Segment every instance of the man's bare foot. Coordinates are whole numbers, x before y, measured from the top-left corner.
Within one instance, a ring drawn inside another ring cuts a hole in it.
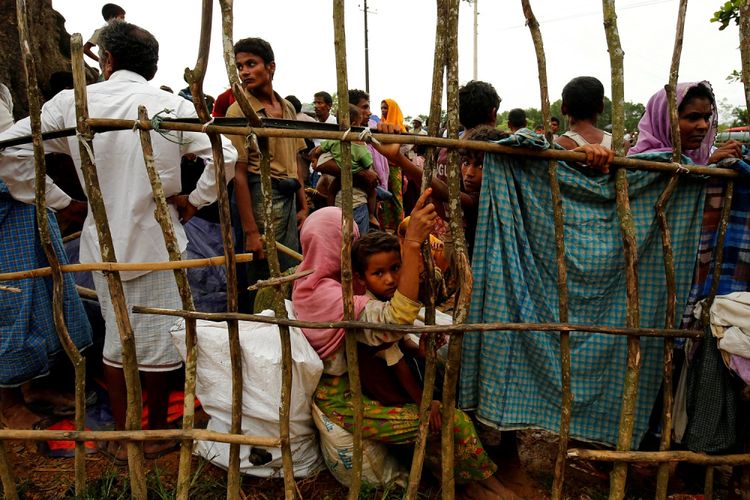
[[[518,500],[522,499],[511,490],[502,484],[495,476],[492,476],[482,481],[470,482],[465,488],[459,498],[466,500]]]
[[[175,440],[169,440],[165,441],[152,441],[144,443],[144,454],[145,458],[150,459],[158,458],[179,449],[179,442]]]
[[[32,412],[23,404],[12,404],[8,405],[4,405],[0,410],[0,423],[7,428],[12,429],[33,429],[35,425],[45,420],[44,418]]]
[[[376,216],[370,216],[369,219],[369,226],[373,228],[379,230],[381,229],[380,224]]]

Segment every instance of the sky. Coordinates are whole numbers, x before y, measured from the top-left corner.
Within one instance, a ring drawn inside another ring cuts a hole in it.
[[[257,35],[272,43],[276,59],[275,90],[283,96],[294,94],[304,103],[312,102],[314,92],[325,90],[333,94],[337,87],[333,35],[332,0],[275,0],[271,2],[234,1],[234,39]],[[382,99],[391,98],[399,102],[405,117],[429,113],[436,16],[434,0],[368,0],[370,91],[374,111]],[[575,76],[588,75],[600,78],[609,97],[610,69],[600,0],[530,0],[543,36],[551,102],[559,98],[563,86]],[[492,83],[502,98],[500,109],[541,107],[534,47],[518,0],[478,0],[478,79]],[[644,103],[667,82],[674,42],[678,0],[616,0],[618,24],[624,56],[625,100]],[[727,82],[726,77],[741,66],[737,27],[733,25],[722,31],[710,19],[723,0],[693,0],[688,3],[679,81],[709,80],[719,100],[744,107],[743,84]],[[116,0],[127,12],[126,20],[150,30],[160,42],[160,67],[152,83],[178,89],[185,87],[182,77],[185,68],[196,65],[202,3],[198,0]],[[363,0],[345,0],[349,88],[365,88]],[[103,2],[72,0],[52,0],[53,7],[65,17],[68,33],[81,33],[85,41],[103,22],[100,11]],[[222,57],[220,10],[215,1],[211,48],[204,90],[215,97],[226,88],[228,80]],[[473,45],[474,5],[461,0],[459,24],[459,84],[473,78]]]

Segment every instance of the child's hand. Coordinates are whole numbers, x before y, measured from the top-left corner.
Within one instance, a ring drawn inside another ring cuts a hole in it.
[[[317,161],[322,152],[320,146],[317,146],[311,150],[309,154],[310,160],[314,167],[317,166]]]
[[[442,425],[441,411],[441,405],[439,401],[433,400],[431,403],[429,422],[429,429],[431,433],[439,433],[441,429]]]
[[[432,188],[427,188],[417,201],[411,213],[409,222],[404,239],[408,242],[416,242],[420,244],[427,238],[433,229],[438,216],[435,210],[435,206],[431,203],[427,203],[428,198],[432,192]]]

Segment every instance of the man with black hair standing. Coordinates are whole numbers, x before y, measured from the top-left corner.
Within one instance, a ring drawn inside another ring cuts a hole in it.
[[[149,262],[169,260],[160,226],[154,216],[156,206],[146,170],[139,135],[130,129],[97,133],[94,138],[92,158],[96,163],[103,200],[109,220],[115,254],[119,262]],[[165,109],[171,109],[174,117],[197,117],[193,105],[180,97],[161,90],[149,84],[157,70],[159,44],[150,32],[134,25],[116,19],[103,29],[99,38],[99,60],[104,80],[87,88],[89,113],[93,116],[104,116],[115,119],[138,119],[138,106],[143,104],[151,115]],[[187,222],[198,209],[213,202],[217,195],[214,164],[210,142],[204,133],[170,133],[168,138],[152,131],[153,157],[165,193],[173,203],[170,213],[180,250],[185,251],[187,240],[182,223]],[[149,397],[148,426],[152,429],[166,428],[169,373],[180,368],[182,361],[170,338],[169,332],[174,323],[173,318],[131,314],[137,360]],[[104,369],[116,429],[124,429],[126,408],[126,392],[122,361],[122,346],[107,282],[103,273],[94,272],[94,281],[106,326],[103,357]],[[182,306],[172,271],[129,271],[120,273],[127,306],[142,305],[174,309]],[[34,203],[34,158],[31,143],[7,148],[0,155],[0,175],[14,198],[25,203]],[[43,132],[76,127],[76,112],[73,90],[63,90],[44,105],[41,118]],[[180,158],[191,153],[203,159],[207,166],[190,195],[181,195]],[[80,247],[80,262],[102,262],[96,225],[90,212],[83,223]],[[47,202],[50,209],[74,215],[86,214],[86,204],[74,200],[48,179]],[[47,140],[44,144],[46,153],[63,153],[72,156],[80,182],[84,185],[78,139],[71,137]],[[145,458],[155,458],[177,447],[177,440],[163,442],[153,441],[144,444]],[[30,134],[30,121],[24,118],[0,137],[6,139]],[[223,153],[228,177],[232,176],[236,153],[229,141],[224,141]],[[125,448],[112,441],[104,451],[121,464],[126,458]]]
[[[268,153],[270,158],[274,220],[276,241],[294,250],[299,250],[299,228],[307,217],[308,210],[304,187],[309,165],[301,154],[307,147],[302,139],[286,138],[268,138]],[[247,265],[247,280],[251,285],[258,280],[268,278],[270,274],[261,237],[265,231],[260,174],[261,152],[256,148],[248,149],[245,136],[229,136],[238,152],[235,180],[235,199],[244,236],[244,251],[254,253],[255,260]],[[261,117],[296,120],[296,112],[293,106],[273,90],[273,79],[276,68],[275,58],[271,44],[260,38],[244,38],[235,43],[234,50],[236,67],[245,93],[255,113]],[[296,264],[293,259],[285,255],[279,255],[282,272]],[[227,117],[245,117],[236,101],[227,111]],[[252,308],[255,293],[248,297],[249,303],[245,307]]]

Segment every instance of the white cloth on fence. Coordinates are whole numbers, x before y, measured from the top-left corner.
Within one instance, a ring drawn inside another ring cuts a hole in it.
[[[243,380],[242,429],[244,434],[272,438],[279,438],[279,410],[281,403],[282,356],[279,329],[276,325],[244,321],[239,322]],[[311,410],[313,396],[323,371],[324,365],[299,328],[289,327],[292,352],[292,379],[290,417],[290,440],[296,477],[304,477],[321,467],[322,461]],[[229,432],[231,419],[231,368],[227,324],[198,320],[196,325],[197,335],[197,373],[196,394],[210,418],[208,429],[223,432]],[[281,452],[280,448],[264,448],[258,453],[259,448],[242,445],[240,449],[241,473],[264,477],[283,475]],[[229,466],[229,444],[197,440],[195,452],[225,469]],[[184,359],[186,353],[184,322],[172,331],[173,342]],[[289,317],[294,319],[290,302],[286,301]],[[265,464],[256,459],[265,455],[271,460]],[[263,311],[262,315],[272,317],[273,311]]]

